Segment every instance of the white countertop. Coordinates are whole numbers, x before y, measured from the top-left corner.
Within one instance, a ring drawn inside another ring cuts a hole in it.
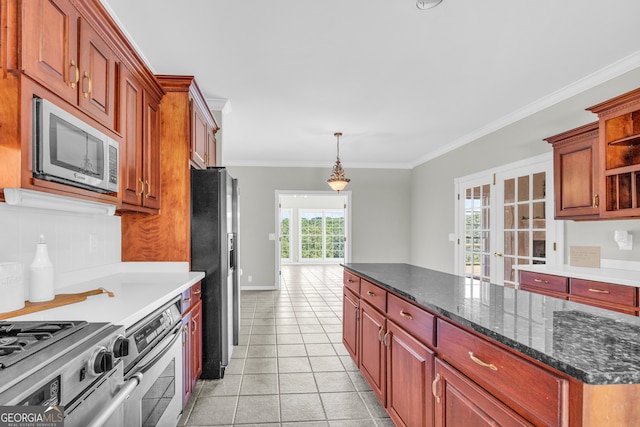
[[[114,293],[114,298],[105,294],[90,296],[84,301],[12,318],[10,320],[66,320],[73,321],[82,320],[90,322],[108,322],[128,328],[205,277],[203,272],[189,272],[186,263],[121,263],[85,273],[74,278],[73,283],[56,290],[56,294],[83,292],[99,288],[103,288]]]
[[[555,266],[545,265],[517,265],[518,269],[522,271],[526,271],[556,275],[574,278],[604,282],[636,287],[640,287],[640,271],[634,270],[627,270],[608,268],[597,268],[575,267],[564,264]]]

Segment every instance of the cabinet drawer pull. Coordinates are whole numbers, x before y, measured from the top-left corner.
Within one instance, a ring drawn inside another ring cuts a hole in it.
[[[144,181],[143,183],[142,179],[138,179],[138,183],[140,184],[140,189],[139,193],[136,187],[136,194],[138,197],[142,195],[144,192]]]
[[[200,294],[201,293],[201,289],[197,289],[192,292],[192,293],[196,295]]]
[[[382,333],[384,329],[384,328],[382,325],[379,329],[378,336],[378,338],[381,343],[383,342],[383,338]]]
[[[350,283],[354,283],[355,281],[351,279],[348,279],[349,284]]]
[[[486,367],[494,371],[498,371],[498,369],[495,365],[487,363],[476,357],[473,353],[474,352],[469,352],[468,354],[472,361],[481,366]]]
[[[196,320],[192,320],[193,329],[192,331],[192,335],[195,336],[195,332],[196,334],[198,324]]]
[[[432,382],[432,393],[435,399],[436,403],[440,403],[440,397],[438,396],[437,389],[437,385],[441,378],[440,374],[436,374],[435,378]]]
[[[75,62],[76,61],[72,59],[70,63],[70,67],[73,67],[75,76],[74,80],[70,82],[71,88],[76,88],[76,86],[80,79],[80,72]]]
[[[150,185],[148,180],[145,180],[145,184],[146,188],[145,198],[149,198],[150,194]]]
[[[534,279],[534,282],[538,283],[542,283],[547,284],[549,283],[548,280],[540,279]]]
[[[609,294],[610,292],[608,290],[594,289],[590,288],[589,291],[589,292],[605,294]]]
[[[358,309],[357,305],[354,309],[354,315],[357,322],[358,319]]]
[[[406,313],[402,310],[401,309],[400,314],[403,318],[405,318],[409,320],[413,320],[413,316],[411,314],[407,313]]]
[[[367,295],[372,296],[370,297],[375,297],[376,295],[375,293],[371,291],[367,291]]]
[[[593,206],[594,208],[598,208],[599,206],[599,195],[597,194],[596,193],[593,197]]]
[[[186,297],[183,301],[183,303],[187,303],[191,302],[191,298],[189,296],[187,299]]]
[[[390,331],[387,331],[384,336],[382,342],[384,346],[388,348],[389,346],[387,339],[390,333]]]

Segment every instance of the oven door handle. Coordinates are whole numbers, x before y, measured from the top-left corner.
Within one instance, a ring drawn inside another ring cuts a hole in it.
[[[92,420],[88,427],[101,427],[132,393],[138,386],[141,382],[143,377],[143,373],[137,372],[128,379],[125,384],[112,399],[107,407],[104,408],[96,418]]]
[[[148,362],[144,362],[144,357],[140,362],[140,367],[135,372],[144,374],[152,367],[169,351],[170,351],[173,345],[180,336],[181,326],[179,323],[171,333],[174,335],[167,344],[159,344],[158,347],[162,345],[163,349],[157,354],[153,356]],[[163,342],[165,342],[169,337],[168,335]]]

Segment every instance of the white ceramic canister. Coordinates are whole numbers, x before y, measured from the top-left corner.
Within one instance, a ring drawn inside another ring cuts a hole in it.
[[[9,312],[23,308],[25,304],[25,292],[23,279],[22,264],[14,262],[8,262],[4,263],[0,263],[0,313]]]
[[[55,296],[54,275],[53,265],[49,258],[47,246],[44,239],[44,235],[40,235],[40,241],[37,245],[34,259],[30,266],[30,276],[29,301],[34,302],[41,302],[53,300]]]

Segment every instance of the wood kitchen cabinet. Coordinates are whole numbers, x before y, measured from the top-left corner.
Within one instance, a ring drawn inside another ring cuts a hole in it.
[[[44,98],[106,134],[119,143],[121,167],[128,149],[129,138],[136,147],[147,139],[158,139],[159,113],[158,106],[163,94],[162,88],[144,62],[100,2],[96,0],[32,0],[2,2],[0,65],[5,69],[0,84],[0,97],[2,101],[0,120],[0,188],[23,188],[108,203],[118,206],[122,203],[122,191],[104,194],[68,185],[34,178],[32,167],[33,114],[32,107],[33,97]],[[159,194],[156,180],[150,179],[146,191],[147,205],[153,205],[153,199]],[[146,95],[121,92],[123,88],[130,91],[135,80],[135,89]],[[153,127],[154,133],[134,128],[145,123],[146,128]],[[121,183],[127,179],[121,170]],[[128,79],[129,87],[123,83],[122,78]],[[130,190],[130,183],[126,183],[124,190]],[[0,189],[0,200],[4,197]]]
[[[126,67],[121,67],[121,115],[122,131],[125,141],[124,150],[121,156],[121,176],[122,210],[130,210],[154,213],[160,208],[160,117],[158,101],[148,94],[132,73],[128,71]]]
[[[435,427],[444,427],[471,426],[478,427],[502,426],[507,427],[534,426],[469,379],[441,360],[435,360],[435,379],[433,385],[433,393],[435,397]]]
[[[599,147],[600,185],[603,200],[599,216],[606,218],[637,217],[640,213],[640,88],[591,107],[587,109],[597,114],[599,121]]]
[[[445,361],[519,415],[536,425],[563,426],[568,425],[569,405],[568,401],[569,381],[562,378],[501,348],[494,344],[444,320],[437,319],[438,342],[437,349],[439,358]]]
[[[598,174],[599,170],[598,158],[599,150],[599,126],[597,121],[590,124],[544,139],[553,145],[555,213],[556,219],[582,219],[597,218],[599,214],[599,203],[600,203]]]
[[[359,361],[358,338],[359,334],[358,330],[359,307],[359,296],[350,291],[346,286],[343,289],[343,310],[342,321],[343,343],[356,365],[358,365]]]
[[[197,380],[200,376],[202,372],[202,312],[201,289],[201,281],[182,293],[182,333],[183,355],[183,408],[185,407],[195,388]]]
[[[219,128],[202,95],[195,81],[192,79],[189,90],[191,129],[190,147],[191,153],[191,162],[194,167],[201,169],[211,166],[215,166],[216,157],[215,153],[216,145],[215,135]]]
[[[520,280],[519,289],[563,299],[633,315],[638,315],[640,310],[638,298],[639,292],[637,287],[581,279],[527,271],[520,271]]]
[[[23,45],[21,62],[23,72],[36,80],[70,103],[78,105],[83,111],[110,128],[115,128],[115,122],[117,81],[116,70],[117,56],[107,43],[69,0],[33,0],[22,2],[22,34]]]
[[[158,147],[160,168],[158,177],[143,181],[145,192],[150,188],[153,195],[153,185],[159,185],[160,194],[158,198],[149,197],[144,199],[144,204],[159,199],[159,211],[157,215],[149,215],[132,212],[124,212],[122,216],[122,226],[123,242],[122,253],[123,261],[170,261],[191,262],[190,226],[191,202],[189,197],[191,185],[190,171],[192,167],[205,167],[205,165],[194,162],[192,149],[193,129],[192,113],[193,109],[193,100],[199,97],[205,102],[192,76],[172,76],[162,75],[156,76],[165,93],[160,106],[159,117],[160,126],[159,137],[159,144],[150,144],[149,147]],[[129,188],[129,194],[140,193],[142,184],[137,180],[137,174],[131,173]],[[144,154],[143,159],[154,158]],[[213,116],[207,111],[213,124]],[[217,125],[209,131],[217,130]],[[204,136],[206,145],[206,130]]]
[[[383,406],[386,406],[386,357],[387,349],[384,343],[383,337],[386,332],[386,320],[385,316],[365,301],[361,300],[360,305],[359,328],[360,332],[359,349],[359,367],[363,375],[371,387],[371,389]]]
[[[374,393],[396,425],[429,427],[433,425],[433,399],[430,392],[430,387],[433,377],[434,351],[426,344],[433,345],[434,329],[434,316],[391,294],[382,288],[345,270],[343,284],[343,343],[354,360]]]

